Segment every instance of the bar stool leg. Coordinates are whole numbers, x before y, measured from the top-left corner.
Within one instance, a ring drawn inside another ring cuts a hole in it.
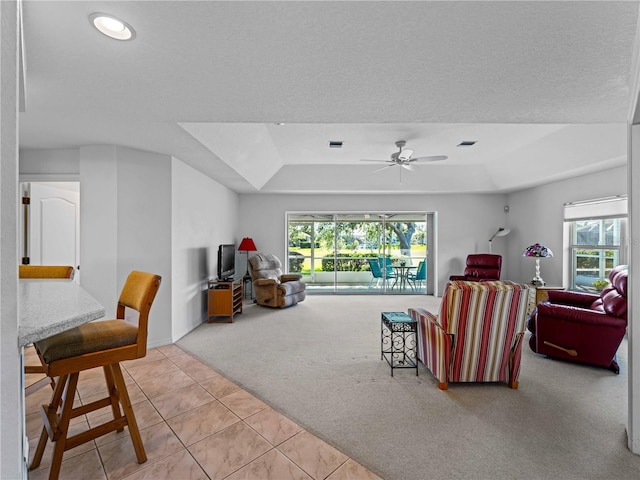
[[[33,470],[37,468],[40,464],[43,454],[45,450],[48,438],[47,429],[43,427],[39,440],[33,459],[29,467],[29,470]]]
[[[116,363],[111,365],[116,386],[119,393],[120,400],[127,422],[132,441],[137,457],[138,463],[144,463],[147,459],[143,444],[132,407],[126,386],[119,363]]]
[[[44,424],[40,438],[31,464],[29,468],[31,470],[36,469],[40,464],[49,436],[48,428],[49,422],[45,412],[41,409],[41,414]],[[56,409],[60,404],[68,377],[68,375],[64,375],[59,377],[55,386],[48,409]],[[50,435],[54,435],[52,431]]]
[[[57,480],[60,475],[60,469],[62,466],[62,459],[67,443],[67,435],[69,431],[69,423],[72,417],[73,404],[76,394],[76,388],[78,384],[79,371],[71,374],[65,379],[64,386],[64,393],[62,397],[62,414],[58,415],[57,411],[59,402],[54,398],[50,405],[43,405],[42,411],[46,429],[51,439],[55,444],[49,470],[49,480]],[[56,385],[56,394],[58,389]]]
[[[59,424],[56,432],[58,436],[51,461],[51,470],[49,470],[49,480],[57,480],[60,475],[60,469],[62,466],[62,459],[67,443],[67,435],[69,432],[69,423],[71,420],[71,412],[76,395],[76,389],[78,385],[78,378],[81,374],[77,372],[70,375],[69,376],[62,401],[62,414],[60,417]]]
[[[110,364],[103,366],[103,368],[106,382],[111,402],[111,406],[114,419],[122,418],[122,413],[120,407],[118,391],[115,385],[113,372]],[[116,431],[121,432],[124,430],[124,427]]]

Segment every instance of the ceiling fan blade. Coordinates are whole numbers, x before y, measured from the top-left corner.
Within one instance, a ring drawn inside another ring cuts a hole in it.
[[[387,168],[395,166],[397,164],[390,164],[386,166],[372,171],[372,173],[374,173],[387,169]]]
[[[436,156],[431,156],[417,157],[409,160],[412,162],[421,161],[438,161],[445,160],[449,157],[445,155],[438,155]]]
[[[385,160],[369,159],[360,159],[360,161],[365,162],[378,162],[389,163],[389,160]]]
[[[415,171],[412,165],[408,164],[400,164],[400,166],[410,171]]]

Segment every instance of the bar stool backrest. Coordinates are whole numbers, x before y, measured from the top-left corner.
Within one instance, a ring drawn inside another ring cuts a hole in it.
[[[71,279],[74,277],[75,269],[71,266],[45,265],[19,265],[19,278],[37,278],[41,279],[52,278],[64,278]]]

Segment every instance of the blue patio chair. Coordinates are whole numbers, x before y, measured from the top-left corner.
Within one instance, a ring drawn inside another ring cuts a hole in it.
[[[426,281],[426,261],[423,260],[419,262],[418,267],[415,273],[409,272],[407,279],[408,281],[413,284],[413,288],[416,289],[417,287],[417,283],[421,284]]]
[[[392,261],[390,257],[378,257],[378,261],[381,269],[384,273],[385,277],[388,279],[394,279],[394,283],[390,287],[393,288],[397,282],[398,277],[395,271],[392,266]]]
[[[382,268],[386,271],[388,275],[395,275],[395,273],[392,267],[392,261],[390,257],[378,257],[378,261],[381,268]]]
[[[372,275],[368,288],[370,289],[374,280],[376,281],[376,287],[380,286],[379,285],[380,279],[384,278],[383,272],[377,259],[367,259],[369,264]],[[391,277],[388,272],[385,278],[395,278],[395,274],[391,271]]]

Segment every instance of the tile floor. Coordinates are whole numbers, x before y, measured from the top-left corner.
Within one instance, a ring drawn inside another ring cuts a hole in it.
[[[148,351],[146,357],[121,364],[148,459],[145,464],[138,464],[127,430],[120,433],[114,432],[65,452],[60,479],[125,479],[129,480],[188,479],[236,480],[245,479],[323,479],[336,480],[380,478],[333,447],[307,431],[176,346],[170,345]],[[42,427],[39,406],[49,400],[51,389],[46,387],[26,397],[26,424],[32,458]],[[77,402],[91,402],[106,392],[101,368],[80,373]],[[110,415],[108,406],[101,410],[71,420],[74,432],[102,423],[101,417]],[[52,450],[50,441],[40,467],[29,472],[29,480],[47,479]],[[38,364],[33,349],[25,351],[25,364]],[[27,386],[38,378],[27,375]]]

